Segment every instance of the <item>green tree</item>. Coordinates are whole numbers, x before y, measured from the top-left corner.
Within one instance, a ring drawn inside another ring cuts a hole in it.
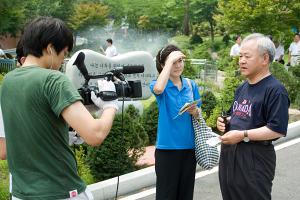
[[[299,7],[300,9],[299,1],[293,0],[284,0],[280,1],[276,0],[230,0],[232,1],[224,0],[219,0],[218,5],[218,11],[221,13],[215,16],[219,26],[223,27],[232,33],[239,33],[258,32],[266,34],[278,35],[283,32],[283,33],[287,33],[291,31],[291,26],[295,26],[299,27]]]
[[[15,36],[19,31],[23,25],[25,17],[24,12],[24,10],[21,3],[24,1],[18,0],[1,0],[0,11],[0,35],[11,35]]]
[[[183,33],[188,36],[189,36],[190,32],[190,10],[189,12],[190,8],[190,0],[185,0],[184,5],[184,12],[185,10],[184,14],[183,27]]]
[[[102,4],[98,3],[81,3],[76,5],[75,4],[74,12],[72,16],[70,17],[69,22],[70,27],[74,29],[76,31],[85,29],[92,26],[100,27],[106,24],[106,19],[109,12],[109,11],[108,7]]]
[[[62,20],[66,21],[73,12],[74,7],[73,6],[75,2],[76,4],[76,0],[29,0],[27,1],[23,1],[24,11],[24,13],[27,19],[31,19],[37,16],[50,16],[62,19]]]
[[[216,21],[215,20],[213,17],[216,12],[217,12],[217,8],[218,0],[193,0],[191,3],[192,22],[194,23],[198,23],[203,22],[205,21],[209,23],[211,40],[214,41],[214,30],[216,25]]]
[[[2,0],[0,8],[0,35],[4,35],[9,34],[15,36],[21,31],[24,25],[27,21],[32,19],[38,16],[51,16],[59,18],[66,21],[73,12],[73,6],[76,0],[30,0],[26,1],[18,0]]]
[[[149,17],[145,15],[141,15],[143,16],[140,16],[138,23],[138,27],[145,30],[146,29],[148,28],[150,23],[149,18]]]

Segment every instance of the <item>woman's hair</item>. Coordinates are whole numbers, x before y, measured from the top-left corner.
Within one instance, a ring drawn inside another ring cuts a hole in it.
[[[165,47],[160,50],[159,51],[157,55],[156,56],[156,67],[158,72],[161,73],[161,72],[163,68],[162,66],[166,65],[165,64],[165,62],[170,53],[174,51],[181,51],[177,46],[173,45],[169,45]]]
[[[73,47],[73,35],[69,28],[65,24],[62,20],[56,18],[50,17],[37,17],[26,25],[22,36],[23,52],[25,57],[29,54],[33,55],[40,58],[43,54],[43,49],[47,48],[48,44],[52,44],[56,52],[59,53],[67,46],[69,53]]]

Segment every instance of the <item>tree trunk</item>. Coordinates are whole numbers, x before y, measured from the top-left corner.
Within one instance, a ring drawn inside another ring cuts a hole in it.
[[[189,27],[189,6],[190,2],[189,0],[185,0],[185,12],[183,24],[183,31],[184,35],[185,35],[189,36],[190,32]]]
[[[213,21],[209,21],[210,26],[210,30],[211,38],[212,42],[214,42],[214,30]]]

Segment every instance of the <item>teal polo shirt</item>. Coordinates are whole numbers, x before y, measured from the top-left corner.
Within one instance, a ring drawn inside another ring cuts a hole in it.
[[[155,95],[159,110],[158,125],[156,147],[158,149],[195,149],[194,138],[194,133],[191,116],[187,111],[181,115],[177,116],[180,109],[185,103],[192,102],[195,98],[195,100],[200,99],[200,95],[197,86],[194,81],[191,80],[192,90],[190,87],[186,79],[181,78],[182,82],[182,88],[179,90],[177,86],[175,86],[171,80],[169,80],[164,91],[160,95],[156,95],[153,91],[154,85],[156,84],[156,80],[153,80],[150,84],[150,89],[154,95]],[[202,104],[198,104],[199,107]]]

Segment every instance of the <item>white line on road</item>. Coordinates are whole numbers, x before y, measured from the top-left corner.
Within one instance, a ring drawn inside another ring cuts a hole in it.
[[[156,190],[155,186],[154,188],[149,189],[135,194],[133,195],[122,198],[119,200],[135,200],[149,196],[155,194]],[[293,145],[299,143],[300,143],[300,138],[296,138],[296,139],[291,140],[281,144],[275,146],[275,151],[277,151]],[[203,171],[196,173],[195,178],[196,179],[203,177],[207,175],[212,174],[218,171],[218,167],[214,167],[213,169],[209,170]]]

